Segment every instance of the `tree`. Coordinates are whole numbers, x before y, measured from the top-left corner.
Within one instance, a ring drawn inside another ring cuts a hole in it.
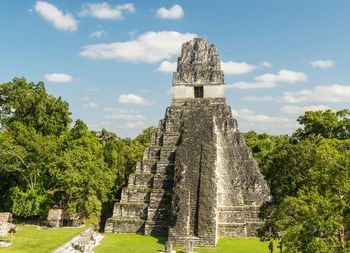
[[[288,196],[281,202],[280,209],[282,210],[281,215],[276,223],[283,233],[282,239],[288,252],[349,252],[349,245],[343,244],[337,235],[344,234],[344,228],[350,228],[350,140],[323,139],[319,144],[316,153],[315,162],[308,172],[309,182],[301,187],[295,196]]]
[[[349,110],[344,110],[334,113],[329,110],[323,112],[307,112],[299,118],[298,122],[304,125],[304,129],[298,129],[293,135],[294,137],[277,138],[273,148],[269,148],[263,135],[249,134],[247,143],[252,146],[254,157],[258,157],[265,170],[265,177],[268,183],[272,197],[271,201],[264,203],[260,209],[260,217],[266,220],[264,227],[259,232],[260,239],[267,240],[273,238],[281,239],[286,252],[349,252],[349,246],[346,242],[349,238],[345,238],[345,244],[341,236],[345,229],[350,227],[350,154],[349,123]]]
[[[314,138],[321,137],[326,138],[330,138],[345,139],[350,138],[350,111],[347,109],[335,112],[329,109],[324,111],[308,111],[303,115],[298,117],[297,121],[304,127],[297,129],[294,135],[297,139]]]
[[[27,83],[26,78],[14,78],[12,82],[5,83],[0,85],[0,122],[3,127],[11,127],[12,122],[20,122],[25,126],[32,127],[37,131],[45,135],[59,135],[63,132],[68,130],[69,125],[71,122],[68,102],[62,101],[61,97],[57,98],[47,93],[43,82],[39,82],[36,84],[32,82]]]
[[[96,213],[101,210],[101,202],[106,202],[117,175],[114,170],[109,168],[104,160],[103,147],[95,133],[88,130],[87,126],[80,120],[77,120],[74,127],[65,135],[61,137],[61,149],[54,165],[50,169],[50,174],[53,181],[50,191],[53,195],[53,198],[56,202],[63,201],[65,208],[72,214],[77,213],[84,214],[85,218],[89,218],[96,221]]]
[[[145,147],[150,145],[152,135],[156,133],[157,132],[157,128],[153,126],[151,126],[147,128],[142,130],[142,134],[139,134],[134,140],[138,142]]]

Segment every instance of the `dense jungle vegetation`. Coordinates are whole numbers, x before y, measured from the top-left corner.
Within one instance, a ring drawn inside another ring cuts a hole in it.
[[[85,222],[97,222],[101,210],[119,199],[121,188],[126,185],[128,176],[135,168],[136,161],[142,157],[145,146],[149,145],[151,135],[156,130],[153,126],[146,129],[134,139],[122,138],[104,129],[98,132],[92,131],[79,119],[72,124],[68,103],[47,93],[43,83],[27,82],[25,78],[14,78],[12,82],[0,84],[0,174],[0,211],[10,211],[17,217],[33,219],[45,218],[50,208],[57,205],[72,213],[80,213]],[[350,204],[350,111],[345,109],[335,112],[330,110],[311,112],[306,112],[298,118],[301,128],[296,130],[292,136],[274,136],[266,134],[258,134],[252,131],[245,134],[247,144],[251,147],[254,158],[258,161],[261,171],[268,183],[272,199],[261,207],[260,217],[266,220],[265,226],[260,230],[260,238],[264,240],[277,239],[283,243],[283,249],[289,252],[349,252]]]

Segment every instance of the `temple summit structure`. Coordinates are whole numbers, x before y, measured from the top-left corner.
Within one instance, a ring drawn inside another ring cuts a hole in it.
[[[259,170],[258,166],[245,142],[243,134],[239,131],[237,122],[232,116],[231,108],[226,105],[224,74],[220,66],[221,61],[214,45],[207,42],[202,38],[196,38],[182,45],[182,51],[177,63],[177,70],[173,75],[173,94],[172,105],[166,109],[165,118],[160,120],[157,132],[152,136],[151,145],[145,149],[143,159],[138,161],[135,173],[130,174],[128,186],[122,189],[121,201],[115,204],[112,218],[107,220],[104,232],[121,233],[138,233],[148,235],[165,235],[175,245],[183,245],[190,237],[195,246],[215,247],[218,237],[239,237],[256,236],[257,229],[264,223],[258,218],[259,206],[270,198],[267,184]]]

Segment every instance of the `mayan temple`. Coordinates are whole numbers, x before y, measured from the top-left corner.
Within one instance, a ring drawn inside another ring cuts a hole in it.
[[[258,166],[245,142],[243,134],[239,131],[237,122],[232,116],[231,108],[226,105],[224,75],[220,65],[221,61],[214,45],[207,42],[202,38],[196,38],[182,45],[182,51],[177,63],[177,70],[173,76],[173,95],[172,104],[166,109],[165,118],[160,120],[157,132],[152,138],[150,147],[145,149],[144,158],[137,163],[136,172],[130,175],[128,186],[123,188],[121,201],[114,206],[113,217],[107,220],[105,231],[115,233],[138,233],[148,235],[166,235],[173,244],[183,244],[191,237],[195,246],[215,247],[218,237],[239,237],[256,236],[256,232],[263,222],[257,216],[260,205],[270,198],[266,182],[260,172]]]

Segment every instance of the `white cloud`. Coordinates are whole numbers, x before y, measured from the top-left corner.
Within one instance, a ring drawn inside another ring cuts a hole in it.
[[[335,66],[334,65],[333,61],[329,60],[316,60],[318,61],[314,61],[310,63],[314,68],[318,68],[325,69],[331,67]]]
[[[337,84],[326,86],[317,86],[312,90],[308,90],[306,89],[295,92],[284,92],[284,95],[281,97],[279,97],[275,100],[282,102],[295,103],[315,101],[318,102],[350,102],[350,86],[348,86]]]
[[[153,63],[166,59],[170,59],[172,56],[177,55],[181,52],[181,47],[182,43],[199,36],[195,34],[187,33],[183,34],[175,31],[167,31],[155,32],[151,31],[140,35],[137,39],[124,42],[117,42],[106,44],[97,44],[84,46],[82,52],[80,52],[80,56],[93,59],[115,59],[127,61]]]
[[[273,97],[269,96],[260,97],[252,96],[246,96],[248,97],[244,97],[243,100],[250,101],[273,101],[274,99]]]
[[[266,62],[262,62],[261,65],[265,67],[271,67],[274,65],[270,63],[265,61]]]
[[[83,107],[86,108],[94,108],[92,109],[98,108],[99,104],[96,102],[90,102],[86,104],[83,104]]]
[[[275,83],[271,82],[246,82],[240,81],[242,82],[238,82],[231,84],[226,85],[226,88],[231,89],[229,88],[244,89],[248,89],[265,88],[273,88],[279,86]]]
[[[184,15],[184,13],[182,7],[179,5],[175,4],[169,9],[165,9],[167,8],[162,7],[157,10],[157,17],[163,19],[181,19]]]
[[[100,19],[104,19],[119,20],[123,18],[123,16],[124,12],[128,12],[132,13],[135,12],[135,8],[133,4],[129,3],[121,5],[116,5],[115,7],[111,7],[107,2],[102,2],[104,3],[95,3],[97,4],[89,3],[83,4],[83,9],[79,14],[80,18],[81,17],[91,16]]]
[[[116,112],[124,114],[131,113],[131,111],[125,109],[117,108],[113,108],[107,107],[102,109],[107,112]]]
[[[296,72],[287,70],[280,70],[277,75],[271,74],[266,74],[259,76],[255,77],[256,82],[246,82],[242,81],[231,84],[226,85],[226,88],[231,89],[229,88],[244,89],[248,89],[267,88],[271,88],[278,87],[277,83],[282,82],[294,83],[295,82],[306,81],[307,77],[304,73],[300,72]]]
[[[91,32],[89,35],[90,38],[99,38],[103,36],[107,36],[109,34],[105,31],[101,30],[99,31]]]
[[[160,65],[157,69],[156,71],[161,72],[168,73],[172,73],[176,71],[177,66],[177,62],[162,61]]]
[[[117,113],[115,114],[105,115],[105,118],[108,119],[113,119],[130,120],[144,120],[147,118],[143,115],[139,114],[129,114]]]
[[[125,95],[123,94],[119,96],[118,101],[119,103],[128,104],[133,104],[146,105],[150,105],[151,103],[151,102],[137,95],[133,94],[129,94]]]
[[[74,17],[69,13],[63,14],[61,10],[60,10],[55,6],[49,3],[42,1],[37,1],[34,7],[37,12],[45,19],[53,24],[57,29],[71,31],[76,31],[78,27],[78,21],[74,19]]]
[[[50,74],[45,74],[44,78],[48,81],[51,82],[61,82],[59,83],[67,82],[71,82],[73,79],[70,75],[61,73],[54,73]]]
[[[144,122],[129,122],[125,124],[124,127],[129,128],[137,128],[144,127],[146,126]]]
[[[258,114],[248,109],[242,109],[238,110],[232,110],[233,117],[237,118],[239,123],[240,128],[244,131],[254,130],[260,132],[267,132],[267,131],[271,134],[284,134],[293,132],[297,128],[299,127],[298,123],[293,119],[288,118],[284,116],[271,116],[264,114]]]
[[[314,111],[325,110],[329,109],[329,107],[324,105],[320,105],[306,106],[302,106],[304,107],[288,105],[287,106],[283,106],[281,107],[281,111],[282,111],[289,114],[302,114],[307,111]]]
[[[87,88],[86,91],[89,92],[97,92],[98,90],[98,88]]]
[[[268,73],[260,76],[255,77],[255,80],[265,82],[275,83],[282,82],[293,83],[297,82],[306,81],[307,79],[307,75],[301,72],[296,72],[288,70],[280,70],[277,75]]]
[[[249,73],[250,72],[256,68],[256,66],[248,64],[244,62],[237,62],[229,61],[227,62],[221,62],[222,70],[224,71],[225,75],[232,75]]]
[[[86,101],[90,99],[90,97],[86,97],[88,96],[84,97],[80,100],[85,101]]]

